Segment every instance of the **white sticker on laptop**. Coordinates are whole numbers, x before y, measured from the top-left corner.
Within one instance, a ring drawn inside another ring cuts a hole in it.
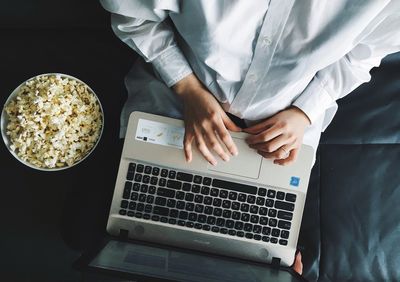
[[[137,128],[136,133],[135,139],[140,141],[147,142],[160,145],[169,146],[181,149],[183,149],[184,128],[168,124],[152,121],[144,119],[139,119]]]

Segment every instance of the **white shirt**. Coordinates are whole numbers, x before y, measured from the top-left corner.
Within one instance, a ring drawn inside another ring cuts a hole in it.
[[[379,65],[382,58],[386,55],[400,50],[400,0],[270,0],[233,0],[229,1],[211,0],[101,0],[103,7],[112,13],[112,27],[117,36],[141,55],[147,62],[151,62],[167,85],[171,86],[189,74],[193,72],[222,104],[225,110],[247,120],[259,120],[270,116],[294,104],[305,112],[313,124],[323,118],[322,131],[329,125],[337,109],[336,100],[346,95],[363,83],[369,81],[371,68]]]

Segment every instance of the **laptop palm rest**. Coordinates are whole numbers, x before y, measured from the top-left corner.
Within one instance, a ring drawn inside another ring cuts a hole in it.
[[[228,162],[223,161],[217,156],[214,157],[218,160],[218,165],[214,166],[210,164],[207,165],[208,170],[223,173],[245,177],[254,179],[258,179],[260,171],[260,167],[262,162],[262,156],[256,153],[256,151],[250,148],[247,144],[243,138],[237,138],[233,137],[233,140],[237,147],[239,152],[238,156],[231,156]]]

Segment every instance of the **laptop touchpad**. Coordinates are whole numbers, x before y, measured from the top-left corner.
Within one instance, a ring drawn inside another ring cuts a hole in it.
[[[238,138],[232,138],[238,148],[239,154],[236,156],[231,156],[229,161],[225,162],[218,156],[214,154],[214,155],[218,163],[215,167],[208,163],[208,170],[213,171],[234,175],[256,179],[259,177],[260,167],[262,160],[262,156],[256,153],[256,151],[250,148],[247,144],[244,139]]]

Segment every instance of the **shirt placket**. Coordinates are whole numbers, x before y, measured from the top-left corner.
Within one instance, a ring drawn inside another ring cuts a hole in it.
[[[266,79],[277,45],[281,36],[288,17],[295,0],[271,0],[258,37],[252,60],[242,85],[230,106],[229,112],[241,118],[246,118],[246,111],[252,103],[259,91],[263,83]]]

